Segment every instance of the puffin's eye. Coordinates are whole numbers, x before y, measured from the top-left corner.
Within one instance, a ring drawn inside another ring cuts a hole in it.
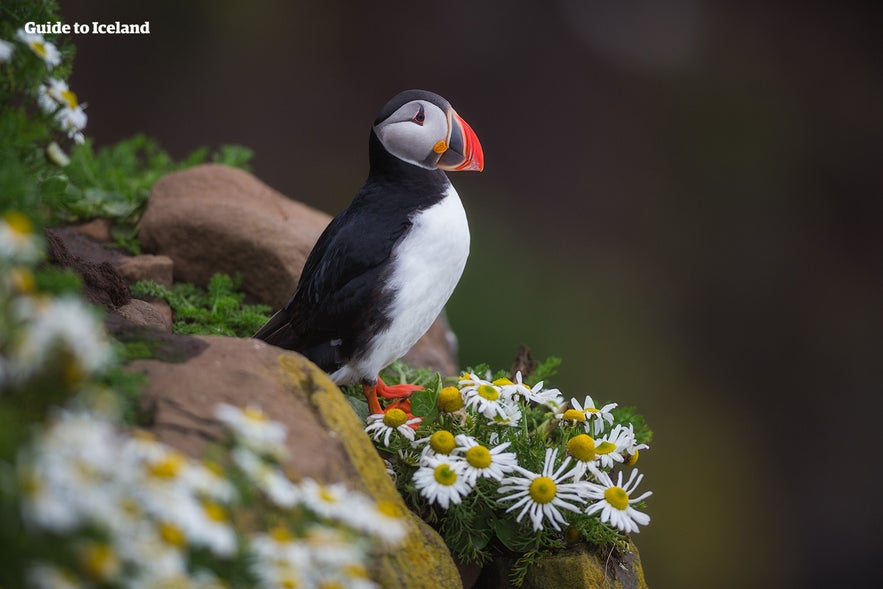
[[[418,111],[411,120],[419,125],[423,126],[425,119],[425,115],[423,106],[421,104]]]

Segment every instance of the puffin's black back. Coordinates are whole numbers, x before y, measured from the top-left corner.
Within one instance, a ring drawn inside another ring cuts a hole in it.
[[[388,153],[372,129],[369,141],[370,174],[348,207],[334,218],[322,234],[308,257],[296,289],[290,300],[254,337],[275,345],[300,352],[328,373],[333,372],[364,351],[373,335],[388,326],[391,319],[388,314],[392,298],[387,282],[391,272],[391,257],[395,246],[411,229],[411,220],[416,213],[437,203],[444,197],[449,181],[442,170],[429,170],[405,162]],[[394,98],[382,109],[378,120],[382,121],[401,106],[415,97],[448,104],[443,98],[425,91],[405,91]]]

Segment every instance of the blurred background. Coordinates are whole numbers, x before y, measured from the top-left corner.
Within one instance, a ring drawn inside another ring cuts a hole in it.
[[[71,87],[88,106],[88,132],[99,147],[143,131],[179,158],[201,145],[237,143],[254,148],[253,172],[273,188],[333,215],[345,206],[366,176],[368,130],[379,108],[398,91],[414,87],[436,91],[450,100],[481,138],[487,160],[484,173],[451,175],[469,215],[473,237],[471,260],[447,310],[461,344],[461,362],[509,366],[519,343],[529,344],[537,358],[555,354],[565,359],[556,385],[569,394],[639,406],[656,435],[641,461],[653,522],[636,537],[651,588],[834,587],[869,586],[882,579],[878,563],[883,511],[875,455],[883,374],[881,303],[883,191],[883,88],[880,7],[873,3],[818,6],[689,0],[616,2],[591,0],[449,2],[241,2],[233,0],[133,3],[110,0],[61,0],[66,22],[150,22],[150,36],[80,36]]]

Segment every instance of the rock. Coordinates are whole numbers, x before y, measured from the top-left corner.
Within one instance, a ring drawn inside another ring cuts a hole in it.
[[[151,327],[166,332],[171,333],[173,324],[172,319],[172,313],[169,306],[160,302],[149,302],[133,298],[127,303],[111,311],[118,314],[128,321],[136,325],[146,327]]]
[[[623,551],[603,552],[583,544],[575,545],[562,552],[544,557],[536,562],[526,574],[522,589],[647,589],[640,558],[636,547],[630,542],[627,549]],[[484,568],[475,585],[484,589],[504,589],[512,586],[509,577],[510,572],[514,563],[514,559],[498,558]]]
[[[86,222],[75,226],[77,231],[84,236],[94,241],[101,243],[105,243],[110,242],[112,238],[111,231],[111,220],[103,218],[96,218]]]
[[[279,308],[287,301],[295,286],[307,256],[330,219],[328,215],[287,198],[245,171],[217,164],[207,164],[167,175],[155,183],[145,212],[139,225],[139,239],[145,251],[168,256],[174,261],[174,279],[205,286],[214,273],[242,274],[244,292],[255,300]]]
[[[272,419],[282,422],[289,433],[287,471],[298,477],[311,477],[323,483],[342,482],[379,500],[393,502],[408,518],[408,535],[403,546],[377,556],[372,574],[374,580],[384,588],[461,587],[461,581],[448,549],[435,531],[407,510],[373,445],[343,395],[326,374],[302,357],[256,340],[208,336],[196,337],[161,335],[152,340],[158,359],[133,361],[126,370],[147,375],[147,387],[142,396],[143,403],[153,411],[152,429],[159,439],[193,456],[199,456],[208,443],[221,437],[221,429],[212,416],[215,405],[221,402],[242,406],[248,403],[256,404]]]
[[[150,280],[171,289],[173,281],[173,263],[170,257],[162,255],[138,255],[121,257],[116,265],[117,271],[132,284],[140,280]]]
[[[127,284],[114,267],[114,262],[122,255],[115,252],[111,252],[77,232],[74,228],[66,227],[46,230],[48,261],[62,267],[69,268],[83,279],[85,297],[91,302],[113,308],[126,304],[131,298]]]

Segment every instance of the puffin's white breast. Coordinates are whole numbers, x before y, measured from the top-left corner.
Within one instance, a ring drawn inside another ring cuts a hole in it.
[[[466,215],[456,190],[449,185],[444,198],[438,203],[413,216],[411,229],[393,251],[392,271],[386,290],[393,297],[388,313],[392,319],[388,328],[376,334],[368,346],[369,352],[365,357],[355,359],[352,368],[363,375],[375,376],[382,369],[405,354],[428,329],[444,307],[462,275],[469,252],[470,235]]]

